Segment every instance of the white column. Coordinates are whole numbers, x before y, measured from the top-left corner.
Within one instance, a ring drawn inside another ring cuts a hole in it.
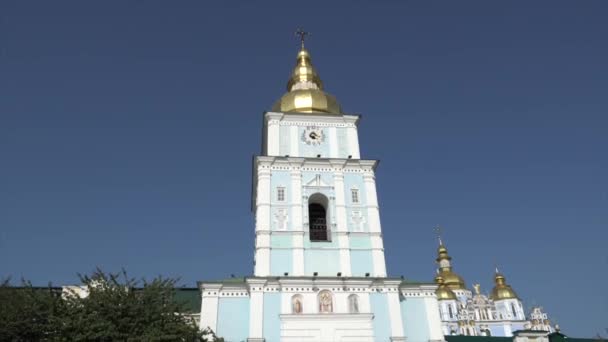
[[[364,173],[363,178],[365,186],[365,192],[367,208],[369,228],[370,232],[380,232],[381,230],[379,211],[375,181],[375,176],[373,170],[365,170]]]
[[[352,127],[348,127],[347,130],[347,138],[349,150],[349,154],[352,155],[353,160],[354,159],[360,159],[360,151],[359,147],[358,134],[356,126],[353,125]]]
[[[267,156],[279,156],[280,136],[280,130],[279,123],[280,121],[272,116],[269,116],[267,126]]]
[[[363,176],[365,187],[365,192],[367,207],[368,220],[369,230],[371,235],[372,247],[372,257],[374,268],[374,276],[378,277],[382,277],[386,276],[386,268],[383,244],[381,234],[381,229],[379,211],[375,181],[375,177],[372,170],[366,170]]]
[[[338,158],[338,150],[337,131],[336,127],[329,127],[328,130],[329,155],[329,158]]]
[[[254,272],[255,276],[266,276],[270,275],[270,205],[271,187],[270,178],[271,174],[269,165],[258,165],[258,171],[256,207],[256,225],[255,229],[256,233],[256,245],[255,268]]]
[[[384,251],[383,242],[382,238],[378,233],[370,235],[372,251],[373,275],[375,277],[386,277],[386,267]]]
[[[304,231],[302,213],[302,186],[301,163],[294,164],[292,162],[291,181],[291,209],[293,233],[292,242],[292,271],[294,276],[300,276],[304,275],[304,244],[303,237]]]
[[[265,280],[259,279],[249,279],[248,282],[249,286],[250,298],[249,329],[249,336],[248,341],[263,341],[263,327],[264,293],[263,291]]]
[[[343,171],[340,169],[336,169],[333,176],[335,195],[335,209],[336,231],[338,239],[338,243],[340,256],[340,271],[343,276],[351,276],[351,268],[350,247],[347,222],[347,215],[345,201],[344,178]]]
[[[289,130],[290,138],[290,150],[289,155],[292,157],[299,157],[299,141],[298,126],[293,125],[295,126],[290,126]]]
[[[217,322],[219,299],[219,291],[221,288],[221,284],[214,284],[212,285],[205,285],[201,290],[202,295],[201,308],[199,327],[200,330],[204,330],[207,328],[211,329],[213,332],[217,332]]]
[[[425,297],[424,300],[425,308],[429,330],[429,341],[444,341],[444,336],[442,328],[442,324],[441,319],[439,313],[439,307],[437,299],[434,297]]]
[[[388,291],[387,296],[389,315],[391,330],[391,341],[405,341],[400,304],[399,299],[399,291],[389,292]]]

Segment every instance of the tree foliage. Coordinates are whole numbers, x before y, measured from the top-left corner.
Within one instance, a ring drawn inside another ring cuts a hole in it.
[[[187,311],[185,303],[175,300],[176,279],[158,277],[150,281],[137,281],[128,277],[126,273],[110,274],[98,270],[89,276],[80,276],[83,287],[62,292],[52,288],[36,288],[26,281],[19,287],[12,287],[7,280],[0,285],[0,341],[206,341]]]
[[[28,282],[23,280],[21,286],[17,287],[10,286],[10,280],[6,279],[0,286],[0,341],[40,341],[46,339],[55,332],[55,328],[58,324],[57,319],[65,314],[64,305],[60,298],[60,294],[52,289],[50,286],[46,288],[35,288]]]

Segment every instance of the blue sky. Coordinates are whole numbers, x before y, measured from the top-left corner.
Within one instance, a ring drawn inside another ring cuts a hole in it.
[[[343,2],[209,3],[196,1],[94,2],[1,1],[0,12],[0,277],[27,278],[38,284],[70,284],[97,266],[112,272],[124,267],[135,277],[180,276],[184,285],[193,286],[197,280],[252,274],[253,218],[250,211],[251,157],[259,153],[262,115],[283,92],[299,46],[292,33],[300,25],[313,34],[307,45],[328,91],[336,95],[346,112],[361,114],[360,137],[363,158],[381,159],[377,179],[389,274],[419,280],[433,279],[436,242],[432,228],[440,223],[456,269],[470,284],[481,282],[483,291],[490,291],[496,263],[528,306],[540,305],[572,336],[606,335],[608,264],[606,253],[608,213],[608,47],[608,2],[576,1]]]

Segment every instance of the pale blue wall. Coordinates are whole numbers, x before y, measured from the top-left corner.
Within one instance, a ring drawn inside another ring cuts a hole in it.
[[[351,256],[351,271],[353,276],[365,276],[365,272],[366,273],[374,274],[372,256],[371,250],[365,250],[359,251],[355,250],[351,250],[350,254]]]
[[[347,205],[352,205],[351,198],[351,191],[350,193],[351,188],[355,187],[359,189],[359,195],[360,205],[365,205],[367,202],[367,200],[363,178],[363,173],[352,173],[348,172],[344,174],[344,186],[346,202]]]
[[[285,234],[275,234],[271,235],[271,248],[291,248],[293,244],[293,239],[291,235]]]
[[[312,276],[314,272],[318,272],[318,275],[323,276],[335,276],[340,270],[340,258],[338,250],[311,250],[309,249],[304,251],[305,261],[305,276]]]
[[[503,326],[491,325],[487,328],[490,330],[492,336],[503,336],[505,335]]]
[[[371,310],[374,315],[373,321],[374,335],[374,341],[390,341],[390,317],[389,315],[387,298],[386,294],[378,293],[370,293],[370,300]]]
[[[218,307],[218,317],[216,333],[218,336],[222,337],[227,341],[244,341],[248,338],[249,324],[249,297],[237,297],[233,298],[227,297],[220,297]]]
[[[281,293],[264,293],[264,300],[263,307],[264,311],[263,318],[263,335],[265,339],[265,342],[280,342],[280,319],[281,297]]]
[[[371,238],[368,234],[362,235],[358,235],[352,234],[349,239],[350,247],[350,248],[355,249],[371,249]]]
[[[305,249],[318,248],[338,248],[339,244],[338,243],[338,239],[333,236],[331,241],[315,242],[311,242],[309,237],[307,234],[304,241],[304,247]],[[308,225],[304,228],[308,231]]]
[[[428,323],[426,317],[426,306],[423,298],[408,297],[401,300],[400,304],[405,336],[408,342],[428,342],[430,336]]]
[[[270,256],[270,274],[276,276],[283,276],[285,272],[292,273],[292,253],[293,253],[291,249],[271,249]]]

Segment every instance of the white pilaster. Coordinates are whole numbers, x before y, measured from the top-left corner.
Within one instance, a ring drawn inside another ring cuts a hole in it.
[[[267,131],[267,135],[266,144],[267,142],[266,150],[268,156],[279,156],[280,138],[280,119],[283,115],[279,113],[266,113]]]
[[[335,211],[336,229],[338,237],[338,242],[340,257],[340,271],[343,276],[351,276],[350,242],[349,241],[347,221],[347,215],[345,201],[344,178],[342,169],[337,165],[333,165],[334,167],[333,179],[335,192],[334,194],[335,198]]]
[[[388,292],[387,296],[389,315],[391,330],[391,341],[405,341],[402,317],[401,312],[399,298],[399,294],[398,290],[393,292]]]
[[[263,341],[263,326],[264,294],[263,289],[266,281],[262,279],[249,279],[248,281],[250,296],[249,332],[249,336],[248,340],[255,341],[262,339]]]
[[[329,127],[328,130],[329,155],[330,158],[338,158],[338,149],[337,132],[336,127]]]
[[[377,193],[376,189],[374,172],[371,170],[365,170],[363,177],[365,186],[365,190],[367,205],[368,221],[370,232],[380,232],[381,230],[378,201],[377,198]]]
[[[290,151],[289,155],[293,157],[298,157],[299,155],[299,141],[298,126],[294,125],[289,127],[290,141]]]
[[[439,307],[437,299],[434,297],[425,297],[424,301],[427,321],[429,329],[429,341],[444,341],[444,334],[443,334],[441,318],[439,314]]]
[[[371,236],[372,244],[372,258],[374,266],[374,276],[378,277],[382,277],[386,276],[386,267],[383,244],[382,242],[380,221],[374,172],[371,170],[366,170],[363,176],[364,180],[367,205],[368,222],[370,233],[375,234]]]
[[[349,152],[353,159],[360,159],[360,152],[359,145],[357,128],[355,126],[351,127],[347,127],[347,137]]]
[[[256,261],[254,273],[257,276],[268,276],[270,273],[270,198],[271,194],[270,171],[270,166],[266,165],[258,165],[257,177],[256,220],[256,252],[255,261]]]
[[[304,231],[302,213],[302,185],[301,164],[303,160],[298,160],[297,162],[291,163],[292,170],[290,174],[291,176],[291,209],[293,234],[292,239],[292,272],[294,276],[300,276],[304,275],[304,243],[303,239]]]
[[[218,306],[219,304],[219,292],[222,286],[218,284],[213,284],[211,285],[204,285],[201,289],[202,300],[201,303],[201,312],[200,316],[199,329],[204,330],[208,328],[215,332],[217,331]]]

